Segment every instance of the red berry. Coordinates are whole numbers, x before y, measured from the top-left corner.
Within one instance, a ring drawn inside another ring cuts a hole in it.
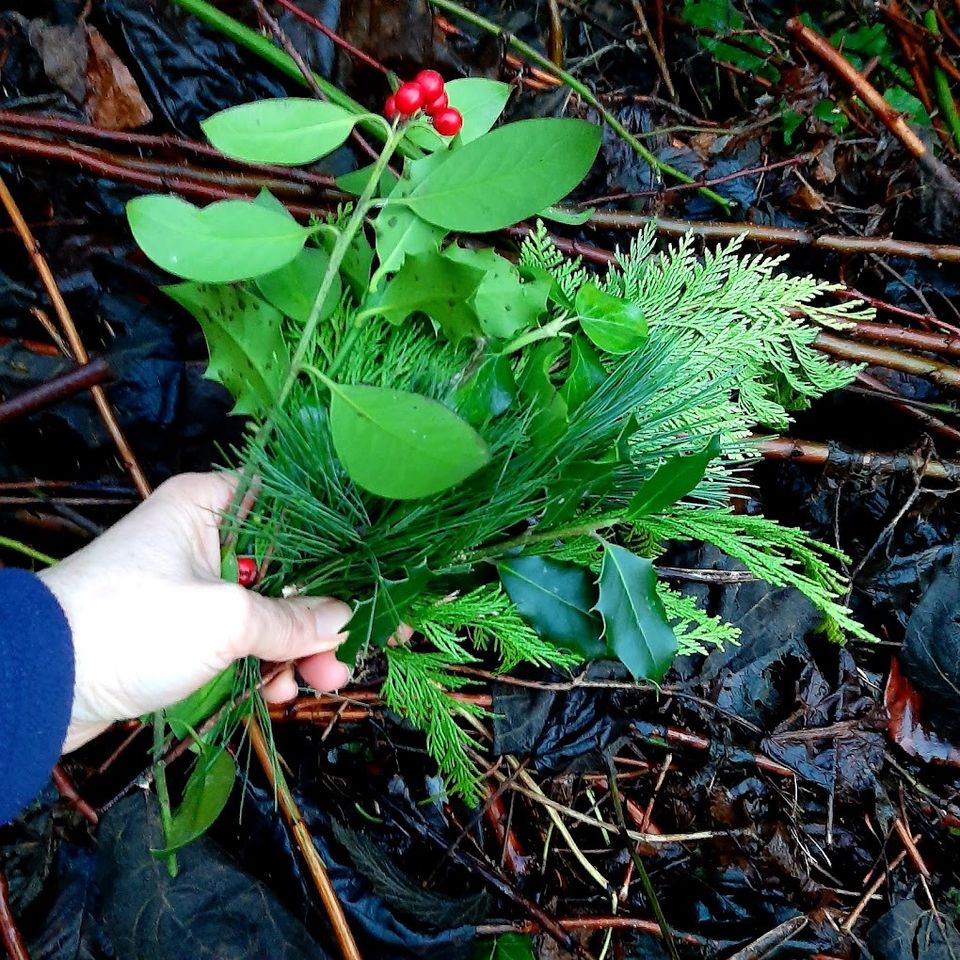
[[[416,112],[424,104],[424,97],[423,92],[417,83],[406,82],[401,85],[394,95],[396,107],[402,115],[408,116]]]
[[[384,114],[388,119],[393,120],[398,114],[398,112],[395,98],[392,94],[386,100],[384,108]]]
[[[255,584],[259,574],[259,570],[256,562],[253,557],[245,556],[237,557],[238,573],[238,582],[241,586],[249,588]]]
[[[451,137],[456,135],[462,129],[463,119],[459,111],[453,108],[447,108],[437,113],[433,118],[433,125],[437,132],[443,136]]]
[[[419,85],[423,93],[424,101],[429,103],[439,97],[444,92],[444,82],[443,78],[437,71],[431,70],[423,70],[416,75],[414,82]]]
[[[438,97],[424,107],[425,112],[432,117],[449,106],[449,101],[446,92],[442,92]]]

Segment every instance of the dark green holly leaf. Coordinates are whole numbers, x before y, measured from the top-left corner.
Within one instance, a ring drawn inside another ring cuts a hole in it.
[[[259,292],[265,300],[287,316],[302,323],[309,317],[329,263],[329,257],[326,251],[306,246],[295,259],[278,270],[258,278],[254,282]],[[339,304],[342,292],[340,276],[336,273],[320,314],[322,318],[331,316]]]
[[[414,600],[422,594],[432,575],[425,564],[414,569],[402,580],[381,580],[375,587],[373,596],[358,603],[346,628],[348,639],[337,648],[337,659],[352,666],[361,652],[371,646],[382,647],[396,631]]]
[[[507,339],[533,326],[545,310],[550,287],[549,281],[537,276],[524,283],[516,266],[489,248],[475,249],[452,244],[444,252],[444,256],[482,271],[484,276],[473,296],[472,302],[483,333],[489,337]]]
[[[663,510],[694,490],[704,477],[708,464],[720,454],[720,439],[716,435],[701,452],[692,455],[672,457],[663,463],[648,480],[644,482],[628,504],[627,519],[634,520]]]
[[[478,336],[481,332],[475,310],[469,302],[484,276],[481,270],[454,261],[435,252],[407,256],[399,271],[387,284],[382,293],[363,305],[362,312],[376,313],[395,323],[400,323],[414,313],[423,313],[434,321],[451,341],[456,342],[464,337]]]
[[[127,205],[127,216],[133,236],[145,254],[157,265],[179,277],[205,283],[228,283],[259,276],[277,269],[294,258],[312,233],[290,217],[255,201],[239,200],[220,200],[202,209],[171,195],[149,195],[132,199]]]
[[[594,282],[588,282],[581,287],[576,296],[575,306],[583,331],[594,344],[605,352],[613,354],[628,354],[643,345],[648,337],[647,323],[640,309],[637,305],[603,292]]]
[[[159,857],[166,856],[203,835],[212,825],[225,807],[236,778],[236,767],[232,757],[225,749],[206,747],[201,753],[187,783],[181,804],[174,812],[170,827],[165,837],[166,848],[153,853]]]
[[[391,499],[416,499],[433,495],[456,485],[487,464],[490,455],[486,444],[474,428],[443,404],[418,394],[382,387],[327,382],[331,395],[330,421],[334,447],[344,469],[356,484],[369,492]]]
[[[606,655],[606,646],[601,637],[602,623],[593,611],[597,601],[597,593],[593,575],[588,568],[535,555],[515,557],[501,562],[497,568],[504,587],[520,614],[541,637],[559,648],[571,650],[587,659],[595,659]]]
[[[569,364],[565,381],[559,392],[567,405],[568,410],[571,414],[604,383],[608,374],[598,354],[584,336],[578,334],[571,340]]]
[[[506,356],[494,354],[484,358],[471,378],[459,388],[455,397],[458,412],[471,424],[476,427],[504,413],[516,399],[517,389],[510,358]]]
[[[541,118],[507,124],[457,149],[432,155],[443,159],[411,192],[404,202],[423,219],[448,229],[466,232],[484,232],[500,229],[532,216],[562,198],[582,180],[592,165],[600,145],[600,128],[580,120]]]
[[[553,384],[549,372],[564,346],[559,340],[548,340],[536,345],[528,354],[519,385],[521,394],[532,406],[534,411],[529,430],[531,439],[537,444],[549,444],[562,436],[568,425],[567,405]]]
[[[599,579],[599,598],[594,608],[601,614],[604,624],[604,640],[608,652],[622,662],[636,679],[647,679],[659,682],[673,661],[678,647],[676,638],[670,626],[662,603],[656,591],[656,573],[651,561],[637,556],[624,548],[614,544],[606,544]]]
[[[237,400],[233,412],[242,414],[261,415],[270,407],[277,396],[290,365],[289,351],[282,335],[283,317],[279,310],[239,287],[182,283],[160,289],[192,313],[202,327],[210,353],[210,360],[205,376],[223,384]]]

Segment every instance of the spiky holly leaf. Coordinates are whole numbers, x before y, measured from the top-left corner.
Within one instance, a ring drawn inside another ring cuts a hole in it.
[[[621,546],[609,543],[605,545],[599,581],[599,598],[594,608],[601,614],[604,624],[604,639],[607,650],[627,667],[636,679],[648,679],[660,682],[676,655],[678,644],[656,589],[657,576],[651,561],[637,556]]]
[[[210,354],[210,360],[205,376],[224,385],[236,400],[233,413],[257,416],[266,412],[277,396],[290,365],[289,351],[281,332],[284,317],[279,310],[245,290],[231,286],[217,286],[188,282],[161,288],[164,292],[194,315],[202,327]]]
[[[414,313],[423,313],[432,319],[452,342],[456,342],[465,337],[479,336],[481,332],[476,313],[469,301],[485,275],[481,270],[454,261],[434,251],[408,256],[399,271],[385,287],[382,294],[363,304],[361,312],[381,315],[397,325]]]

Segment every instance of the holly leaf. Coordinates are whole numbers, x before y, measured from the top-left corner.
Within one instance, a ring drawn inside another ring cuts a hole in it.
[[[492,354],[483,359],[473,376],[458,389],[455,398],[458,412],[471,424],[476,427],[504,413],[515,401],[517,394],[517,388],[510,359],[506,355]]]
[[[225,200],[200,208],[176,197],[167,195],[148,195],[128,201],[126,208],[128,221],[135,240],[149,259],[172,274],[190,280],[209,283],[228,283],[260,276],[278,269],[297,255],[312,232],[290,217],[255,201]]]
[[[307,246],[289,263],[277,270],[256,279],[254,285],[266,301],[290,318],[302,323],[306,322],[311,312],[329,263],[327,251]],[[321,319],[332,315],[339,303],[342,293],[342,285],[339,274],[335,274],[321,310]]]
[[[447,233],[444,229],[430,224],[408,209],[394,205],[388,205],[381,210],[373,224],[376,237],[376,247],[379,266],[372,285],[377,286],[381,276],[398,271],[402,266],[407,256],[436,252]]]
[[[425,220],[448,229],[466,232],[485,232],[500,229],[534,215],[563,197],[581,181],[592,165],[600,145],[601,128],[577,119],[538,118],[507,124],[459,148],[430,157],[443,160],[425,176],[402,202]]]
[[[501,561],[498,567],[501,582],[519,613],[542,639],[561,649],[571,650],[587,660],[605,656],[606,646],[601,637],[603,624],[593,611],[598,597],[593,575],[588,568],[535,555],[521,556]]]
[[[416,598],[421,595],[432,575],[425,563],[412,570],[403,580],[381,580],[376,584],[373,596],[357,604],[352,616],[346,627],[348,638],[337,649],[337,658],[342,662],[353,665],[361,652],[371,646],[383,647],[401,624],[403,618]]]
[[[213,115],[201,123],[202,130],[216,148],[229,156],[251,162],[296,165],[310,163],[328,154],[344,143],[360,116],[332,103],[306,98],[278,98],[262,100],[229,108]]]
[[[629,502],[626,515],[628,519],[635,520],[647,515],[658,512],[673,504],[694,490],[704,477],[708,464],[721,453],[719,437],[715,435],[702,451],[693,455],[671,457],[662,464],[649,479],[644,482]]]
[[[398,325],[413,313],[423,313],[435,322],[452,342],[456,342],[465,337],[479,336],[480,328],[474,308],[468,302],[484,277],[482,271],[443,256],[435,252],[407,256],[399,272],[387,283],[381,294],[362,306],[362,312],[376,313]]]
[[[343,467],[354,482],[367,491],[386,498],[403,500],[427,497],[457,485],[488,463],[490,456],[486,443],[473,427],[441,403],[414,393],[369,385],[339,384],[327,381],[331,395],[330,418],[334,447]]]
[[[594,608],[603,617],[605,645],[609,653],[621,661],[636,679],[647,679],[659,682],[673,661],[678,649],[677,640],[669,624],[665,610],[656,590],[656,573],[650,560],[639,557],[622,547],[614,544],[605,544],[599,582],[599,597]]]
[[[560,394],[567,405],[570,414],[574,411],[586,400],[606,381],[608,374],[598,354],[584,336],[576,335],[571,342],[569,363],[565,382],[560,389]]]
[[[230,754],[224,748],[204,748],[188,780],[181,803],[175,811],[164,839],[165,849],[151,851],[156,857],[165,857],[202,836],[212,825],[225,807],[236,778],[236,766]]]
[[[208,345],[210,359],[205,376],[222,384],[228,389],[236,401],[232,412],[257,416],[266,412],[277,397],[290,365],[289,351],[282,335],[283,317],[279,310],[252,294],[237,287],[187,283],[161,287],[161,290],[189,311],[199,321]]]
[[[549,444],[562,436],[568,426],[568,413],[567,404],[552,383],[550,370],[563,348],[563,344],[556,340],[548,340],[538,344],[529,351],[519,384],[521,395],[530,402],[534,410],[529,429],[530,438],[537,444]]]
[[[637,305],[603,292],[595,283],[589,282],[581,287],[576,296],[575,305],[583,331],[594,344],[606,353],[617,354],[629,353],[643,345],[648,337],[647,323],[640,309]]]
[[[444,252],[444,256],[483,271],[483,278],[473,296],[472,302],[482,330],[486,336],[505,339],[533,326],[545,310],[550,288],[550,282],[542,277],[535,277],[524,283],[517,268],[490,248],[474,249],[452,244]]]

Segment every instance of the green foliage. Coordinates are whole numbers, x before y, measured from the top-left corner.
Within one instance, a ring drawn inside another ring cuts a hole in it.
[[[721,648],[737,642],[740,635],[740,629],[708,614],[693,598],[673,590],[662,582],[658,582],[657,591],[678,642],[678,651],[680,655],[708,654],[712,648]]]
[[[746,18],[736,7],[732,0],[685,0],[680,15],[688,25],[698,30],[698,40],[702,47],[719,61],[731,64],[740,69],[763,77],[775,83],[780,80],[780,72],[771,61],[775,53],[773,45],[760,33],[747,28]]]
[[[132,233],[139,246],[154,263],[178,277],[205,283],[226,283],[260,276],[282,267],[299,253],[311,232],[291,218],[251,201],[233,200],[218,201],[202,209],[173,196],[152,195],[136,198],[127,204],[127,214]]]
[[[656,573],[650,560],[639,557],[619,545],[607,543],[605,547],[598,585],[599,594],[595,609],[601,614],[604,624],[604,637],[608,651],[625,665],[636,679],[650,679],[658,682],[670,667],[678,648],[677,640],[667,621],[665,610],[656,589]]]
[[[532,937],[524,934],[508,933],[492,938],[479,938],[474,942],[472,960],[535,960]]]
[[[489,452],[482,438],[472,427],[441,403],[411,392],[370,385],[328,383],[331,395],[330,420],[334,447],[345,470],[358,486],[379,496],[400,500],[423,498],[457,485],[489,462]]]
[[[290,352],[282,333],[283,317],[277,309],[240,287],[190,283],[182,283],[162,288],[166,294],[190,312],[199,321],[206,339],[210,355],[206,376],[223,384],[229,389],[236,401],[233,412],[254,415],[265,413],[275,400],[290,366]]]
[[[449,153],[442,163],[433,167],[402,202],[407,204],[418,216],[440,227],[465,232],[485,232],[502,228],[533,215],[563,197],[581,181],[592,165],[600,144],[600,128],[578,120],[533,119],[508,124]]]
[[[448,672],[450,661],[443,654],[413,651],[403,646],[385,648],[387,672],[381,691],[386,705],[427,735],[427,750],[437,762],[451,789],[473,806],[480,801],[479,775],[475,764],[468,755],[468,750],[480,751],[480,745],[458,725],[455,718],[457,714],[466,714],[478,718],[486,716],[486,711],[472,703],[455,700],[450,693],[474,685],[468,678]]]
[[[283,98],[255,102],[232,107],[213,115],[201,124],[203,131],[215,147],[226,155],[249,162],[297,165],[309,163],[326,155],[344,143],[360,117],[340,106],[314,99]]]
[[[636,520],[648,514],[661,512],[693,491],[703,479],[710,462],[720,454],[719,437],[714,437],[701,452],[684,456],[672,457],[659,467],[653,475],[641,486],[628,505],[626,517],[631,520]]]
[[[648,328],[642,312],[638,305],[604,292],[595,284],[591,282],[581,285],[576,297],[575,306],[582,330],[595,346],[606,353],[627,354],[640,348],[648,339]]]
[[[329,256],[325,251],[307,246],[290,262],[277,270],[259,277],[255,281],[258,292],[269,303],[288,317],[304,324],[309,316],[329,262]],[[342,298],[342,284],[338,273],[334,278],[321,310],[321,318],[330,317]]]

